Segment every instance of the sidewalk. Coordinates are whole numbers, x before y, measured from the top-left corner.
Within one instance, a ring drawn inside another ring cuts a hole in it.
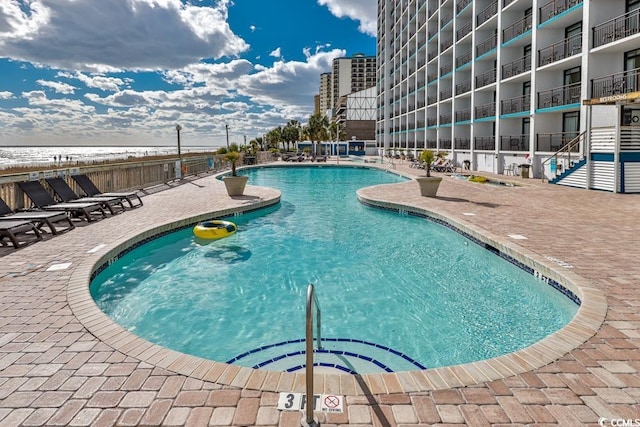
[[[250,208],[278,200],[279,191],[249,186],[243,198],[228,198],[222,183],[208,177],[144,197],[144,207],[39,242],[20,250],[0,253],[0,426],[72,425],[77,426],[144,425],[300,426],[301,413],[277,411],[278,390],[300,391],[304,387],[300,377],[228,367],[217,362],[190,364],[193,360],[133,339],[101,318],[86,299],[86,278],[95,259],[109,254],[132,236],[170,222],[188,222],[188,218],[218,211]],[[383,203],[405,205],[447,217],[469,230],[478,231],[517,253],[524,253],[606,295],[608,310],[604,322],[595,335],[546,366],[465,387],[446,387],[425,392],[417,382],[428,374],[389,376],[377,384],[369,377],[341,376],[338,384],[320,383],[319,388],[338,387],[347,400],[344,414],[316,414],[323,425],[375,426],[527,424],[597,425],[599,418],[640,419],[640,285],[640,242],[639,197],[582,190],[544,184],[538,180],[499,176],[521,186],[500,188],[444,176],[437,199],[420,198],[416,182],[361,189],[361,196]],[[398,163],[396,171],[420,176],[425,172]],[[508,235],[522,235],[527,239],[515,240]],[[331,382],[335,377],[318,377]]]

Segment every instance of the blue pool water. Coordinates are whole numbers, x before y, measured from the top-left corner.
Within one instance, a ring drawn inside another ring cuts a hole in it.
[[[548,285],[455,232],[425,219],[371,208],[357,202],[355,190],[370,185],[401,182],[403,178],[385,172],[363,168],[299,167],[291,168],[265,168],[246,171],[250,184],[279,188],[283,192],[280,205],[234,217],[239,232],[228,238],[202,245],[195,241],[190,228],[164,235],[129,252],[99,273],[91,283],[91,292],[100,307],[119,324],[151,342],[205,358],[267,369],[290,370],[300,367],[305,329],[305,302],[308,283],[314,283],[322,312],[323,351],[315,356],[321,363],[350,372],[394,371],[457,364],[493,357],[526,347],[566,325],[577,311],[577,305]]]

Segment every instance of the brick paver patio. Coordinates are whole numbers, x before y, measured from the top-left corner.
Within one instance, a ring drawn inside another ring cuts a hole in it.
[[[316,414],[322,425],[380,426],[469,425],[598,425],[599,419],[640,419],[640,313],[640,263],[636,262],[640,247],[639,197],[560,187],[512,177],[521,187],[496,187],[445,177],[436,199],[420,197],[415,181],[360,190],[359,197],[370,202],[405,206],[447,218],[468,233],[478,233],[516,257],[528,257],[552,273],[569,279],[589,302],[582,316],[586,322],[569,327],[563,343],[553,338],[529,352],[514,354],[495,364],[489,363],[412,373],[360,376],[316,375],[317,391],[331,390],[345,395],[346,407],[343,414]],[[271,373],[204,361],[146,343],[111,323],[87,297],[87,279],[95,262],[117,254],[135,234],[154,235],[154,229],[189,223],[193,217],[206,218],[208,213],[246,209],[278,201],[278,190],[249,187],[244,197],[230,199],[219,181],[207,177],[143,197],[145,206],[37,243],[16,251],[0,247],[0,426],[109,426],[113,425],[222,426],[299,426],[301,413],[277,411],[278,391],[304,391],[303,375]],[[396,169],[405,173],[424,173],[399,164]],[[525,240],[514,240],[508,235],[523,235]]]

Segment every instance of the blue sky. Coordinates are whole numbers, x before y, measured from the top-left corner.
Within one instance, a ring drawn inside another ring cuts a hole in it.
[[[229,126],[230,141],[239,143],[256,137],[294,118],[304,124],[313,111],[313,95],[318,93],[320,73],[330,71],[333,58],[362,53],[375,56],[376,0],[95,0],[0,0],[0,146],[21,145],[174,145],[176,140],[175,124],[182,125],[181,139],[184,145],[226,146],[225,124]]]

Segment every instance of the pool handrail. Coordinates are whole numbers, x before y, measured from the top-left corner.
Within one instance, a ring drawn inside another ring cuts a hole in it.
[[[313,339],[313,309],[315,304],[317,323],[317,348],[321,350],[321,312],[317,297],[314,289],[314,285],[310,283],[307,290],[306,309],[306,403],[306,426],[312,426],[319,425],[314,421],[313,410],[314,384]]]

